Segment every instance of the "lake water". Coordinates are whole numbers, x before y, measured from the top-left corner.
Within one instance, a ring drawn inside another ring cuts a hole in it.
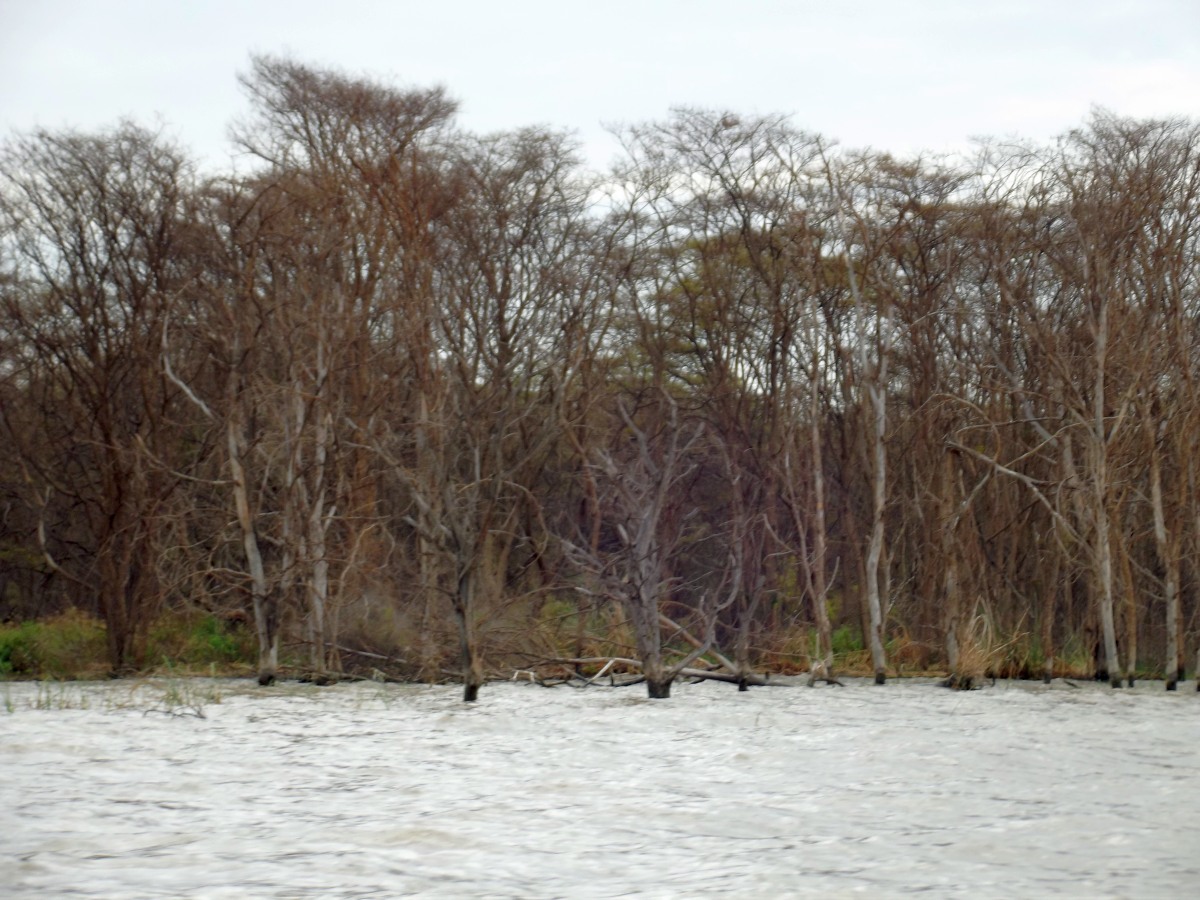
[[[678,685],[670,701],[648,701],[640,687],[573,689],[509,683],[485,686],[476,705],[463,705],[457,688],[359,684],[323,687],[203,680],[0,686],[0,897],[191,898],[491,897],[514,898],[898,896],[918,891],[932,897],[1200,897],[1200,698],[1191,682],[1170,695],[1157,683],[1126,692],[1095,685],[1002,684],[955,693],[920,681],[810,688],[792,685],[738,692],[725,684]]]

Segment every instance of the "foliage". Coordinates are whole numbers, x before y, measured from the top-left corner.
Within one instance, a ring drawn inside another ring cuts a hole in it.
[[[17,624],[0,626],[0,676],[49,678],[90,677],[102,672],[106,663],[106,641],[103,623],[73,610],[43,621],[30,621]]]
[[[104,623],[74,610],[49,619],[0,626],[0,677],[70,679],[97,677],[107,672],[107,646]],[[151,668],[164,667],[172,671],[219,672],[241,672],[254,663],[254,636],[243,625],[227,623],[212,615],[176,614],[160,617],[151,628],[148,643],[147,662]]]
[[[0,616],[35,619],[0,626],[0,676],[23,677],[256,669],[267,684],[283,664],[322,676],[345,669],[440,681],[457,662],[472,700],[486,673],[527,660],[638,655],[649,682],[668,689],[672,667],[709,633],[732,671],[833,656],[835,665],[909,674],[957,662],[972,684],[985,674],[1084,673],[1105,658],[1110,677],[1168,668],[1197,649],[1196,571],[1200,414],[1200,125],[1184,120],[1129,121],[1102,111],[1052,145],[984,145],[969,162],[847,151],[778,117],[689,108],[623,132],[624,158],[606,175],[586,171],[569,136],[542,127],[480,137],[454,127],[454,105],[441,90],[410,90],[280,59],[258,58],[242,81],[252,105],[235,138],[256,167],[201,182],[181,149],[130,122],[101,131],[17,134],[0,147],[0,384]],[[72,603],[103,618],[49,615]],[[662,626],[663,615],[691,630],[687,641]]]
[[[216,668],[221,671],[252,666],[255,658],[254,636],[244,625],[219,618],[211,614],[178,613],[160,617],[151,628],[148,641],[147,662],[150,666],[163,666],[171,670]]]
[[[834,630],[832,636],[833,653],[837,656],[843,656],[864,650],[863,638],[860,629],[848,624],[843,624]]]

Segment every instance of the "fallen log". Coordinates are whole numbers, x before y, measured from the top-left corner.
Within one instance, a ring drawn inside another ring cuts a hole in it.
[[[679,676],[698,680],[710,680],[740,685],[757,686],[779,686],[783,682],[770,682],[767,678],[753,674],[741,675],[723,672],[716,672],[709,670],[686,668],[680,671]]]
[[[640,661],[631,658],[613,657],[580,657],[578,658],[556,658],[543,660],[544,665],[588,665],[604,663],[599,672],[589,678],[576,673],[563,681],[576,679],[583,682],[584,687],[592,685],[608,674],[612,686],[627,686],[640,683],[645,679],[640,675],[636,675],[630,680],[622,680],[619,685],[616,680],[616,674],[611,671],[616,665],[638,670],[642,669]],[[782,682],[771,682],[765,677],[754,674],[743,675],[732,672],[724,672],[691,667],[685,667],[678,672],[676,677],[693,679],[698,681],[709,680],[748,686],[779,686]]]

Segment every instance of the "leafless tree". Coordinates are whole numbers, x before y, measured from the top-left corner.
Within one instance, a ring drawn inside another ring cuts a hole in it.
[[[20,289],[6,296],[7,331],[17,340],[18,354],[9,369],[40,413],[37,431],[28,432],[5,414],[6,437],[24,465],[29,498],[41,515],[39,542],[48,563],[80,590],[97,597],[108,627],[109,657],[114,672],[137,665],[141,639],[162,594],[156,581],[156,520],[178,480],[154,460],[171,460],[175,450],[166,416],[176,396],[153,362],[162,321],[187,273],[176,264],[187,217],[189,169],[182,155],[154,134],[129,124],[95,134],[41,132],[9,143],[1,160],[0,218]]]
[[[532,130],[480,139],[463,139],[443,176],[453,181],[456,198],[435,227],[426,319],[418,319],[413,334],[429,336],[411,350],[423,353],[421,393],[403,419],[377,423],[374,442],[413,501],[416,514],[406,519],[450,576],[447,588],[460,641],[465,701],[475,700],[485,677],[479,637],[480,620],[497,606],[509,559],[522,534],[517,522],[539,503],[531,488],[565,421],[564,399],[572,390],[598,301],[596,228],[588,212],[591,187],[580,175],[571,144],[558,134]]]
[[[619,602],[632,629],[642,672],[650,699],[669,698],[672,683],[686,667],[712,647],[718,605],[724,598],[705,598],[705,638],[682,659],[668,663],[661,640],[664,609],[673,587],[678,587],[671,567],[684,533],[687,514],[678,508],[681,484],[694,472],[695,462],[689,457],[703,434],[702,426],[687,430],[680,424],[677,405],[667,392],[659,390],[653,404],[637,416],[619,400],[609,446],[595,451],[602,517],[609,532],[608,542],[592,552],[578,544],[571,547],[576,564],[591,575],[590,583],[598,585],[605,598]],[[739,591],[743,571],[730,572],[733,597]],[[740,551],[731,558],[736,566],[741,564]]]

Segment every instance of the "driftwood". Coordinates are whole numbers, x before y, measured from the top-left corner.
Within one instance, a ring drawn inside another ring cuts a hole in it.
[[[618,681],[616,674],[611,671],[614,667],[619,666],[640,670],[642,665],[637,659],[617,657],[572,657],[543,660],[543,664],[569,666],[603,664],[599,672],[589,678],[575,672],[559,680],[537,679],[538,683],[545,685],[581,682],[584,687],[592,685],[608,675],[610,685],[623,687],[643,683],[645,676],[637,675]],[[697,681],[710,680],[741,685],[758,686],[778,685],[782,682],[770,682],[767,678],[753,674],[740,675],[735,672],[726,672],[690,667],[679,670],[677,677]],[[514,677],[525,674],[530,670],[518,670]]]
[[[403,658],[376,653],[358,649],[356,649],[334,644],[334,648],[340,652],[351,654],[367,658],[380,660],[391,663],[393,662],[402,664],[406,662]]]
[[[832,674],[824,662],[819,661],[812,664],[809,674],[807,685],[813,688],[818,681],[838,686],[845,686],[836,676]]]
[[[779,686],[783,682],[770,682],[767,678],[754,674],[741,675],[725,672],[716,672],[709,670],[703,670],[691,668],[686,668],[680,671],[680,677],[691,678],[697,680],[709,680],[748,686]]]

